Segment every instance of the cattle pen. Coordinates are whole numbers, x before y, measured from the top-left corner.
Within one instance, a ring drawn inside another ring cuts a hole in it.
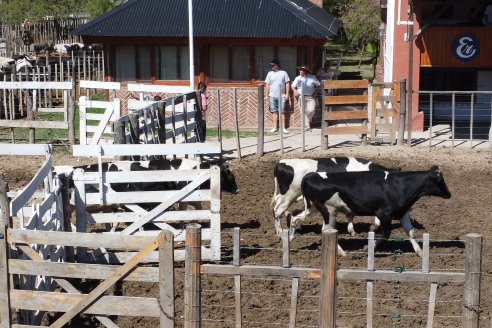
[[[336,247],[327,247],[337,243],[334,231],[325,231],[321,243],[309,242],[317,250],[316,255],[291,247],[285,231],[280,256],[271,255],[269,263],[258,264],[255,255],[259,252],[277,252],[272,247],[258,248],[262,234],[241,233],[239,227],[234,227],[233,232],[222,236],[221,261],[206,261],[200,255],[202,229],[193,222],[186,226],[186,237],[180,241],[166,232],[151,236],[145,234],[125,236],[105,232],[96,233],[15,229],[8,224],[13,216],[9,215],[2,222],[4,240],[2,244],[2,284],[10,284],[3,294],[1,304],[11,306],[2,310],[0,318],[11,318],[13,322],[1,324],[21,327],[21,322],[15,320],[35,314],[40,318],[45,311],[66,313],[62,316],[52,317],[50,324],[54,327],[61,327],[77,314],[84,313],[78,320],[88,320],[94,327],[98,321],[107,326],[115,325],[127,327],[128,323],[116,323],[114,315],[121,317],[151,317],[156,326],[225,327],[329,327],[335,317],[343,319],[347,314],[335,311],[339,303],[360,301],[352,306],[363,309],[368,328],[382,326],[375,295],[385,279],[399,295],[387,301],[395,305],[390,318],[396,327],[403,327],[407,299],[405,283],[413,287],[426,297],[424,327],[458,326],[463,320],[463,327],[477,327],[481,305],[476,301],[479,293],[482,240],[479,235],[468,235],[466,241],[456,241],[459,271],[442,269],[441,259],[433,259],[433,248],[441,242],[424,235],[422,242],[424,252],[419,269],[407,266],[405,249],[406,240],[393,240],[397,250],[389,253],[373,250],[375,238],[370,235],[367,251],[351,254],[367,264],[356,268],[336,268]],[[451,288],[463,290],[463,306],[458,306],[453,318],[436,314],[440,292]],[[87,248],[105,253],[98,260],[62,260],[53,253],[71,249]],[[18,288],[16,277],[33,277],[38,281],[51,277],[58,289],[36,290],[40,286],[47,288],[49,284],[34,284],[32,289]],[[122,294],[128,284],[148,284],[157,292],[151,296]],[[25,220],[38,227],[56,227],[41,217],[35,205],[32,212],[24,209]],[[9,149],[9,154],[24,155],[28,153],[49,156],[49,147],[38,145],[28,150],[18,146]],[[277,306],[261,316],[257,314],[259,304],[266,297],[279,299]],[[110,265],[106,259],[117,259],[110,253],[116,250],[133,253],[118,265]],[[346,284],[362,283],[365,295],[347,293]],[[33,185],[41,183],[50,176],[44,164],[40,169]],[[377,263],[384,257],[393,258],[393,269]],[[302,265],[307,257],[316,257],[319,265]],[[53,245],[42,263],[38,251],[47,250],[46,245]],[[177,258],[171,248],[184,249],[182,261]],[[157,249],[155,260],[152,265],[144,259]],[[54,213],[67,211],[55,207],[49,213],[50,218],[57,218]],[[170,266],[163,261],[177,260],[171,273]],[[23,325],[36,326],[45,325],[32,320]],[[25,188],[39,197],[34,187]],[[173,278],[175,289],[173,293],[169,289]],[[109,293],[105,292],[112,284],[116,285]],[[46,204],[38,207],[46,212]],[[83,287],[92,281],[91,288]],[[2,209],[9,207],[2,201]],[[11,255],[22,254],[20,258]]]

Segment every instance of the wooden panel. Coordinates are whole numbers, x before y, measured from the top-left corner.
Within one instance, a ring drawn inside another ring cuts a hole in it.
[[[340,126],[338,127],[333,126],[326,128],[324,131],[324,135],[349,134],[367,134],[368,132],[368,126]]]
[[[136,316],[159,317],[160,312],[157,300],[152,298],[115,296],[103,296],[83,312],[88,314]],[[23,290],[10,290],[12,308],[47,311],[62,312],[69,311],[74,305],[83,299],[88,295],[80,294],[45,292],[38,292]]]
[[[328,120],[337,120],[358,119],[368,119],[368,111],[366,110],[362,110],[358,111],[338,111],[326,112],[325,119]]]
[[[325,96],[325,105],[337,105],[362,104],[367,105],[368,100],[368,96],[366,95],[349,95],[347,96]]]
[[[434,283],[441,283],[452,282],[463,283],[465,277],[464,273],[452,272],[434,272],[424,273],[416,271],[405,271],[401,273],[388,270],[380,270],[373,272],[360,269],[339,269],[337,275],[338,279],[345,280],[373,280],[396,281],[414,281]]]
[[[450,27],[434,26],[436,27],[428,27],[422,34],[421,59],[421,67],[488,67],[492,66],[492,42],[489,41],[492,37],[492,29],[488,27],[458,26]],[[464,35],[472,35],[480,41],[480,50],[476,57],[468,61],[460,61],[452,54],[453,41],[458,37]]]
[[[11,259],[9,262],[9,269],[11,274],[36,275],[43,275],[70,278],[101,279],[105,279],[111,275],[119,267],[112,265],[84,264],[78,263],[43,262],[37,261]],[[158,282],[158,267],[136,267],[129,275],[125,276],[123,280],[132,281]]]
[[[68,129],[68,123],[61,121],[36,121],[16,120],[0,120],[0,126],[4,127],[23,128],[43,128],[64,129]]]
[[[241,266],[227,265],[203,264],[200,269],[202,274],[206,274],[243,275],[268,276],[274,275],[292,278],[296,277],[301,278],[319,279],[321,277],[321,273],[319,269],[305,268],[295,268],[293,267],[287,268],[275,266],[257,265],[245,265]]]
[[[324,89],[342,89],[361,88],[367,88],[369,84],[370,83],[366,80],[325,80],[323,85]]]
[[[73,145],[73,156],[99,157],[101,151],[102,156],[123,156],[138,155],[142,156],[159,155],[176,155],[199,154],[215,154],[220,153],[220,144],[217,142],[206,142],[208,143],[192,144],[160,144],[156,145],[146,144],[133,144],[111,145]]]
[[[102,247],[111,249],[132,250],[139,250],[155,238],[142,236],[125,236],[118,234],[106,234],[102,238],[102,234],[92,233],[91,234],[83,233],[44,231],[34,231],[13,229],[9,229],[7,233],[7,238],[8,242],[13,243],[41,244],[52,245],[81,246],[83,247],[96,248]]]

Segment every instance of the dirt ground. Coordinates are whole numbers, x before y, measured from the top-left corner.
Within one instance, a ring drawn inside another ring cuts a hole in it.
[[[492,278],[491,243],[492,215],[492,150],[442,149],[361,146],[348,148],[284,155],[283,157],[308,157],[354,156],[371,160],[389,167],[399,167],[404,170],[424,170],[439,164],[452,195],[449,200],[433,197],[421,198],[411,211],[419,240],[424,232],[430,234],[430,271],[464,271],[464,241],[467,233],[480,233],[484,236],[481,291],[480,327],[490,327]],[[281,243],[275,234],[270,206],[273,189],[272,171],[275,162],[283,156],[269,154],[261,158],[253,157],[230,161],[230,166],[236,176],[240,191],[238,195],[222,194],[223,263],[230,263],[232,259],[231,236],[234,227],[241,227],[241,262],[247,264],[282,265]],[[374,327],[426,327],[430,284],[420,283],[374,282]],[[278,277],[243,277],[242,283],[243,327],[287,327],[289,320],[291,279]],[[202,327],[234,327],[234,276],[202,276]],[[339,281],[337,303],[337,327],[366,327],[366,282]],[[317,213],[307,220],[292,243],[291,261],[293,266],[319,267],[321,216]],[[368,218],[356,218],[354,222],[358,235],[354,237],[347,235],[345,217],[338,218],[340,244],[348,253],[348,257],[337,260],[339,268],[367,268],[367,254],[364,250],[369,224]],[[377,250],[375,262],[376,269],[403,270],[420,270],[422,260],[413,253],[410,243],[396,238],[382,243]],[[440,284],[437,292],[434,327],[456,327],[461,325],[463,286],[458,284]],[[297,327],[317,327],[319,283],[315,280],[301,279],[299,286]],[[24,157],[15,158],[3,157],[0,161],[0,170],[6,177],[11,189],[23,188],[43,160]],[[183,325],[183,268],[178,264],[176,287],[176,320],[178,328]],[[158,290],[154,284],[124,284],[122,290],[136,296],[158,296]],[[157,327],[158,321],[154,319],[120,317],[114,319],[120,327]],[[81,164],[82,161],[55,152],[55,164]],[[98,326],[96,322],[88,318],[74,319],[70,327]],[[392,237],[405,237],[403,230],[399,228],[399,222],[395,221]]]

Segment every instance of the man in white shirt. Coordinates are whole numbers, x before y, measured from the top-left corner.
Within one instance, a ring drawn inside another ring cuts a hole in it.
[[[298,67],[299,75],[293,80],[292,87],[294,91],[294,95],[298,100],[301,91],[301,87],[302,87],[304,99],[305,107],[304,105],[305,119],[305,128],[309,130],[310,128],[310,122],[315,113],[317,88],[320,88],[320,83],[316,76],[312,75],[306,65],[302,65]],[[302,100],[302,96],[300,99]]]
[[[287,73],[280,69],[280,65],[278,60],[275,59],[270,62],[271,68],[266,77],[265,81],[266,91],[269,96],[269,109],[272,114],[274,126],[270,132],[277,132],[279,123],[279,104],[283,105],[282,119],[283,125],[283,133],[289,133],[286,126],[286,114],[285,116],[286,103],[290,90],[290,79]]]

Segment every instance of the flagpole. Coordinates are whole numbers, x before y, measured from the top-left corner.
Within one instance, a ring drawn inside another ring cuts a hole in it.
[[[193,36],[193,27],[192,0],[188,0],[188,4],[189,36],[189,57],[190,69],[189,67],[190,86],[193,91],[194,87],[194,57]]]

